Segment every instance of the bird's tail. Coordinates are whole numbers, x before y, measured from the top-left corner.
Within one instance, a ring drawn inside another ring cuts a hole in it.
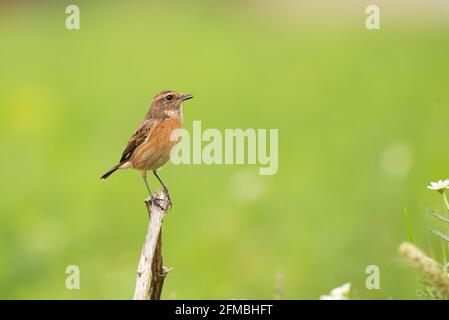
[[[110,170],[100,177],[100,179],[106,179],[113,173],[117,170],[118,170],[121,164],[117,164],[117,165],[110,169]]]

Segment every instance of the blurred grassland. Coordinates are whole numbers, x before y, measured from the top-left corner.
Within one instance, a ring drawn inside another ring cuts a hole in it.
[[[397,245],[408,237],[401,212],[407,205],[418,244],[427,248],[425,208],[441,203],[437,196],[424,188],[428,181],[448,177],[449,152],[447,146],[449,106],[449,30],[446,25],[417,20],[395,22],[394,17],[385,14],[380,31],[366,31],[362,8],[357,16],[333,22],[323,18],[283,19],[282,10],[253,11],[250,5],[197,2],[189,5],[179,2],[163,4],[98,2],[80,2],[81,30],[65,30],[65,2],[0,4],[0,140],[2,153],[0,169],[0,298],[56,298],[60,299],[131,298],[134,287],[135,273],[148,220],[143,203],[146,192],[138,172],[120,172],[104,182],[97,178],[117,161],[127,140],[144,115],[154,93],[167,88],[196,94],[184,107],[185,127],[190,129],[193,120],[201,120],[204,128],[279,128],[279,172],[273,176],[258,176],[258,166],[167,165],[160,173],[170,188],[175,206],[166,219],[164,233],[165,265],[174,267],[164,286],[164,298],[175,296],[181,299],[273,298],[275,273],[284,273],[284,297],[314,299],[347,281],[352,283],[358,298],[415,298],[415,273],[397,262]],[[366,291],[364,269],[373,263],[381,267],[381,290]],[[65,289],[65,268],[72,263],[81,267],[81,290]]]

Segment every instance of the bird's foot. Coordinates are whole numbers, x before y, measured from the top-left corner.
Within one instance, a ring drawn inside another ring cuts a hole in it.
[[[165,208],[159,203],[164,200],[163,199],[157,198],[153,196],[151,196],[145,200],[146,205],[149,207],[153,205],[153,204],[159,207],[161,210],[165,211],[169,208]]]
[[[163,191],[167,198],[168,202],[168,208],[171,208],[172,206],[172,202],[169,194],[169,190],[165,188],[164,187]]]

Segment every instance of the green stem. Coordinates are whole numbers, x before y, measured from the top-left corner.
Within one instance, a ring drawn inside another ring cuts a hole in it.
[[[447,273],[447,271],[446,267],[448,263],[447,260],[447,252],[449,245],[445,242],[442,243],[443,249],[442,247],[443,255],[443,264],[445,273]],[[442,193],[442,197],[443,196],[445,212],[446,216],[449,216],[449,203],[446,194],[445,189]],[[447,225],[446,228],[446,234],[449,234],[449,225]]]
[[[445,192],[443,192],[442,195],[444,200],[445,208],[446,213],[448,213],[449,209],[449,203]]]

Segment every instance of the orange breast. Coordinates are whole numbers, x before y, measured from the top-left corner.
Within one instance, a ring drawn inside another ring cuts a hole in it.
[[[131,161],[134,168],[141,170],[157,170],[167,162],[170,158],[170,153],[172,149],[178,142],[178,137],[171,135],[176,133],[175,130],[182,127],[182,119],[177,117],[166,119],[154,125],[147,138],[133,153],[131,157]]]

